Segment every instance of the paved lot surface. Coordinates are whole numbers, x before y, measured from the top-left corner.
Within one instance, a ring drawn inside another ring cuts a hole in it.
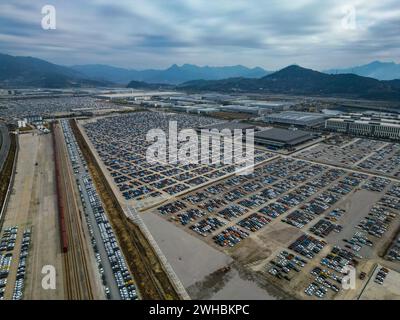
[[[13,254],[13,262],[7,285],[6,298],[11,298],[15,280],[19,251],[23,230],[30,226],[32,231],[31,246],[29,251],[24,299],[43,299],[47,300],[64,298],[62,260],[60,246],[58,222],[56,208],[56,199],[51,139],[51,135],[37,135],[25,134],[20,136],[20,149],[18,157],[15,181],[14,186],[6,213],[4,227],[19,226],[17,241]],[[42,277],[41,270],[44,265],[53,265],[56,270],[56,290],[44,290],[41,285]]]
[[[202,241],[191,235],[157,215],[153,213],[142,215],[142,218],[163,252],[185,287],[188,287],[198,281],[202,281],[204,277],[218,269],[228,265],[232,260],[229,256],[207,245]]]
[[[382,285],[375,282],[374,280],[376,275],[379,271],[382,266],[378,265],[374,272],[362,294],[359,300],[394,300],[392,299],[400,300],[400,286],[398,285],[400,282],[400,273],[389,269],[389,272]]]
[[[261,288],[253,281],[240,276],[238,270],[232,269],[222,277],[218,274],[218,270],[231,264],[233,259],[224,253],[209,246],[199,239],[191,235],[154,213],[149,213],[142,216],[144,221],[171,265],[193,299],[277,299],[278,295],[272,289],[268,291]]]

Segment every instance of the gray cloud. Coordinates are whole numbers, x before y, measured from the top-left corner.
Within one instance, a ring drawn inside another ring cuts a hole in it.
[[[12,54],[37,56],[60,64],[104,63],[133,68],[165,67],[173,63],[190,63],[215,65],[242,64],[250,66],[257,65],[274,70],[291,63],[295,63],[317,69],[321,69],[365,63],[375,59],[396,60],[399,54],[400,7],[395,0],[372,1],[366,0],[279,0],[167,0],[95,0],[79,1],[49,0],[43,1],[13,0],[12,4],[0,4],[0,51]],[[52,3],[57,9],[57,30],[45,31],[40,28],[41,6]],[[343,29],[342,20],[349,5],[356,9],[356,30]]]

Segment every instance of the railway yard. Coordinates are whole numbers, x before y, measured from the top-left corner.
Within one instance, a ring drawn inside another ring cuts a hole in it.
[[[45,134],[35,129],[17,136],[18,153],[11,191],[2,217],[0,239],[0,299],[109,299],[113,300],[170,299],[400,299],[400,143],[334,134],[328,134],[293,151],[277,152],[256,144],[254,152],[254,171],[240,175],[235,163],[150,163],[145,156],[151,143],[145,138],[150,129],[160,129],[168,133],[170,122],[176,122],[178,130],[199,128],[225,122],[209,116],[151,110],[117,115],[113,114],[75,119],[51,120],[51,134]],[[54,99],[56,113],[69,112],[83,104],[101,110],[109,108],[110,104],[83,97]],[[53,266],[55,271],[55,290],[49,290],[42,286],[43,266]],[[348,268],[355,268],[355,287],[346,290],[342,284]],[[38,99],[30,106],[51,114],[46,100]],[[26,111],[24,104],[17,100],[15,116],[22,116]],[[221,157],[226,146],[222,144],[219,149]]]

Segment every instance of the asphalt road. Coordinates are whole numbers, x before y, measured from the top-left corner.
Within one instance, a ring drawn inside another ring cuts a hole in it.
[[[10,139],[6,125],[4,123],[0,123],[0,146],[1,144],[0,151],[0,171],[2,170],[4,163],[7,157],[10,146]]]

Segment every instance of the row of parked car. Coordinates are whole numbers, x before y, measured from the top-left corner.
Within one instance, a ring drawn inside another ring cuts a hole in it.
[[[15,246],[18,230],[18,226],[13,226],[5,229],[2,237],[0,241],[0,252],[8,251],[8,252],[13,250]]]
[[[85,215],[91,239],[99,270],[103,283],[105,295],[109,300],[111,297],[110,289],[108,286],[101,257],[94,232],[93,226],[89,218],[89,214],[86,203],[84,193],[85,192],[89,200],[89,204],[92,211],[107,255],[120,295],[123,300],[134,300],[138,298],[135,285],[126,263],[125,259],[120,249],[110,223],[109,222],[102,204],[90,176],[86,172],[82,177],[83,185],[80,184],[79,171],[77,172],[77,182],[79,187],[81,199],[85,210]],[[87,165],[79,148],[75,138],[69,125],[66,121],[62,121],[63,130],[70,147],[68,150],[73,154],[75,159],[80,158],[81,165],[87,168]],[[80,166],[76,160],[76,168]]]
[[[381,238],[387,231],[394,218],[396,217],[396,213],[383,206],[379,202],[373,206],[370,211],[368,215],[362,219],[356,227],[357,228],[364,231],[373,236],[377,238]]]
[[[18,232],[18,226],[12,226],[4,229],[3,235],[0,241],[0,300],[3,300],[7,283],[7,279],[9,274],[12,262],[13,256],[12,252],[15,246]]]
[[[288,281],[292,280],[295,274],[299,273],[302,268],[307,264],[307,261],[299,256],[293,254],[286,251],[281,251],[276,257],[269,262],[269,265],[267,265],[268,273],[275,277],[279,279],[284,279]]]
[[[400,165],[400,149],[399,144],[391,143],[379,150],[374,152],[374,154],[362,162],[358,164],[358,167],[374,172],[384,173],[386,174],[390,174],[395,177],[399,177],[400,173],[399,169]]]
[[[389,260],[394,261],[400,261],[400,236],[394,240],[394,241],[391,247],[388,252],[387,257]]]
[[[111,267],[122,299],[127,300],[137,299],[137,295],[136,288],[118,244],[111,226],[106,215],[101,202],[92,181],[88,175],[83,180],[85,189],[89,196],[90,205],[94,215]],[[99,270],[103,279],[103,284],[107,284],[104,280],[105,279],[103,266],[99,263]],[[106,285],[105,288],[106,297],[110,298],[109,289]],[[99,257],[98,247],[94,247],[96,256]],[[92,239],[95,239],[94,234],[92,234]]]
[[[25,284],[26,272],[26,268],[29,249],[31,241],[31,229],[26,229],[23,234],[23,237],[20,250],[18,266],[17,271],[16,280],[13,293],[12,300],[21,300],[23,297],[23,292]]]
[[[363,185],[363,189],[376,192],[381,192],[389,185],[391,181],[389,179],[378,177],[373,177]]]
[[[355,267],[358,263],[357,259],[357,254],[348,250],[344,249],[339,246],[334,246],[329,254],[321,259],[320,264],[327,267],[332,270],[341,273],[345,267],[349,265]]]
[[[371,247],[373,246],[373,242],[369,239],[366,233],[361,231],[358,231],[354,233],[354,235],[349,239],[343,239],[344,242],[346,242],[345,247],[356,252],[359,252],[362,248],[364,245]]]
[[[315,224],[315,225],[310,228],[310,232],[311,232],[316,235],[323,238],[327,237],[331,232],[341,232],[343,228],[340,224],[336,224],[325,218],[324,218],[320,220]]]
[[[301,236],[294,242],[288,248],[310,259],[313,259],[315,255],[319,253],[324,247],[327,243],[323,240],[320,240],[310,235],[304,234]]]
[[[5,289],[7,284],[7,277],[8,277],[11,266],[12,260],[12,253],[8,252],[4,254],[0,253],[0,300],[3,300],[4,298]]]
[[[213,237],[213,239],[215,243],[223,247],[228,246],[232,247],[234,246],[249,236],[248,232],[244,231],[239,228],[235,226],[230,227]]]
[[[382,267],[381,266],[377,273],[375,277],[374,282],[380,284],[378,285],[383,285],[384,282],[389,272],[390,271],[386,268]]]
[[[208,217],[206,218],[201,220],[190,226],[190,229],[202,236],[205,237],[209,234],[210,234],[214,231],[225,225],[226,223],[220,220],[219,218],[215,217]]]

